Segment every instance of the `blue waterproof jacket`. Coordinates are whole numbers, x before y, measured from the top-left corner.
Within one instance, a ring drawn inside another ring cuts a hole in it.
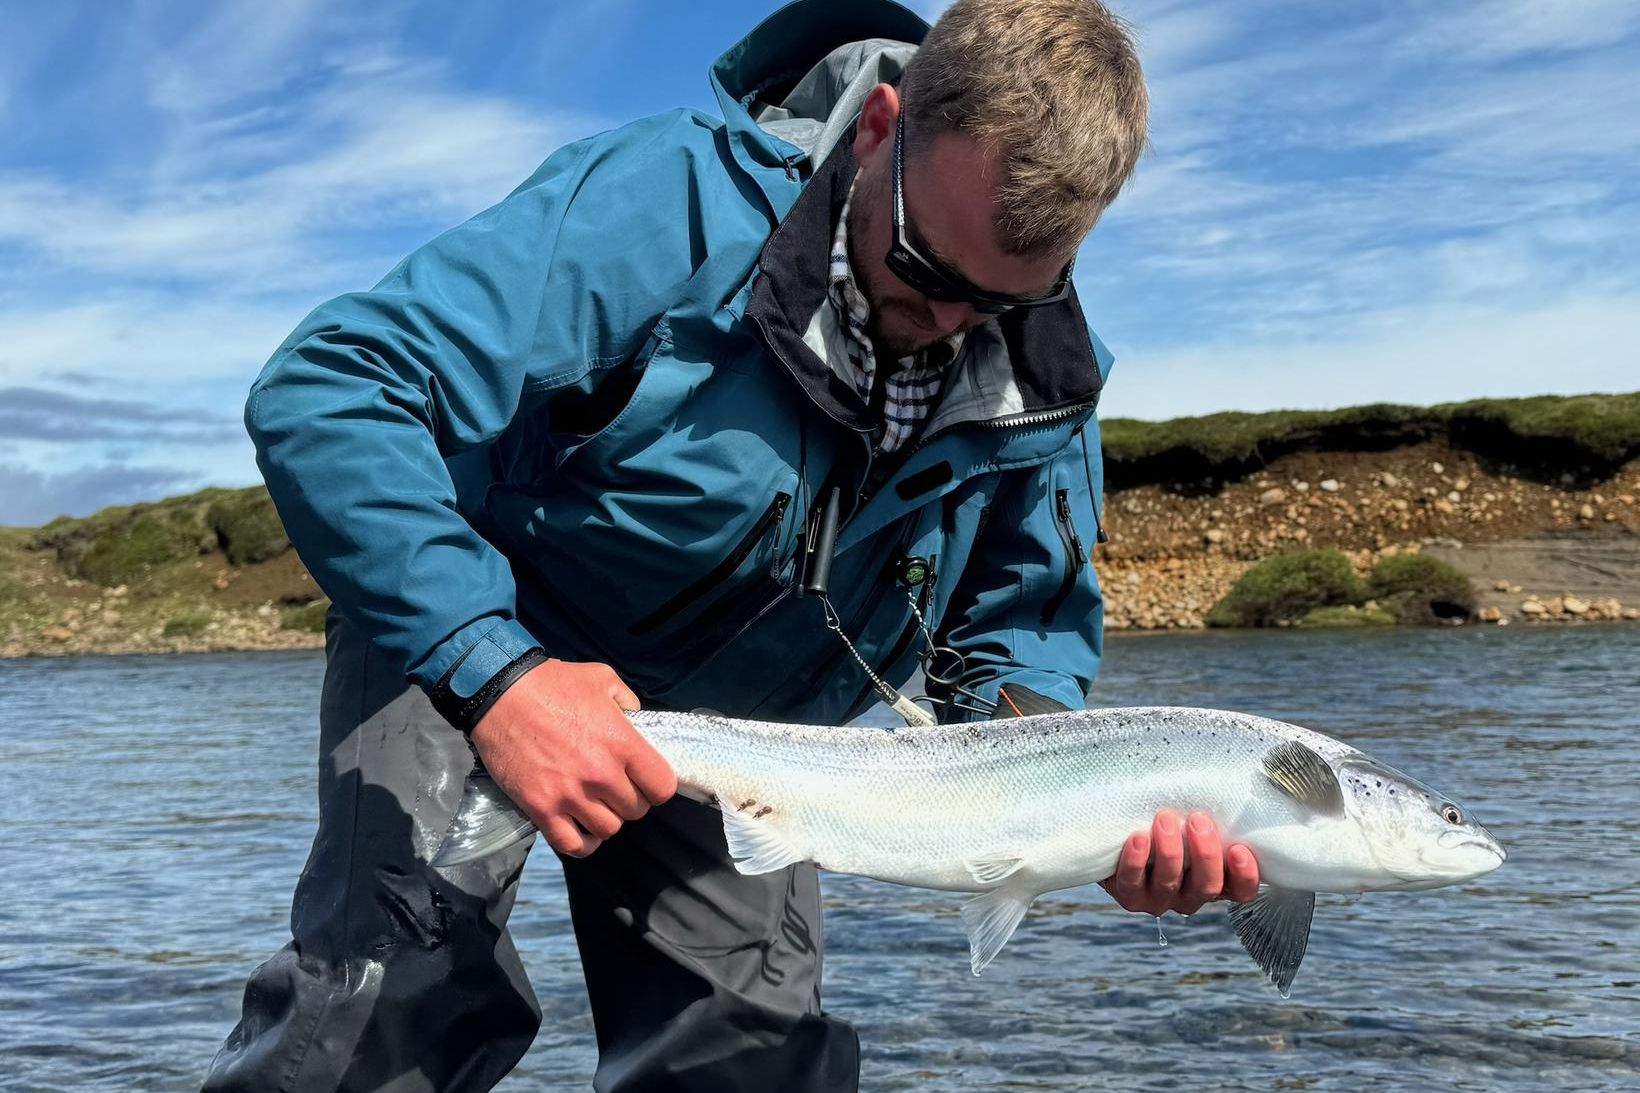
[[[1005,315],[971,333],[918,443],[885,481],[870,472],[872,413],[819,356],[831,231],[855,168],[846,132],[866,89],[896,76],[927,24],[886,0],[801,0],[775,13],[711,68],[723,119],[683,110],[646,118],[560,149],[505,200],[418,249],[373,288],[322,304],[279,347],[251,389],[246,418],[266,481],[295,546],[325,592],[439,702],[474,695],[532,645],[562,659],[608,662],[647,703],[835,724],[874,702],[870,683],[811,597],[794,594],[802,527],[829,485],[841,485],[845,504],[829,589],[843,631],[884,678],[903,684],[923,647],[912,605],[966,661],[964,683],[990,699],[1005,682],[1081,707],[1099,661],[1102,601],[1085,550],[1096,540],[1100,466],[1095,404],[1111,356],[1089,332],[1076,301]],[[907,588],[903,559],[927,560],[930,578]]]

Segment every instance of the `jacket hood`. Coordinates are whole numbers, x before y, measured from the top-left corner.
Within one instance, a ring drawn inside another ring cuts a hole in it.
[[[823,159],[849,125],[867,91],[878,82],[894,82],[928,30],[927,21],[892,0],[796,0],[773,13],[714,62],[709,73],[734,155],[769,197],[777,215],[783,215],[791,198],[781,185]]]

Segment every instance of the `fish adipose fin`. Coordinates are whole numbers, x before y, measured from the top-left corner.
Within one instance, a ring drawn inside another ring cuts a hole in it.
[[[488,774],[480,768],[475,770],[466,781],[461,801],[439,848],[431,860],[433,868],[443,868],[481,859],[533,836],[537,830],[525,813],[508,797]]]
[[[788,843],[784,837],[770,825],[732,808],[723,808],[722,813],[728,851],[740,873],[750,875],[769,873],[804,860],[806,856]]]
[[[1272,888],[1266,889],[1249,903],[1232,905],[1230,912],[1233,927],[1240,941],[1284,998],[1289,996],[1292,984],[1306,951],[1315,901],[1314,893]]]
[[[1024,857],[1009,852],[972,857],[964,860],[963,864],[975,881],[984,885],[991,885],[999,883],[1015,873],[1024,865]]]
[[[1013,934],[1029,907],[1032,897],[1004,889],[998,889],[978,896],[965,903],[960,912],[970,941],[972,973],[976,976],[991,962]]]
[[[1271,749],[1263,758],[1263,772],[1270,781],[1290,797],[1318,813],[1335,817],[1343,817],[1345,810],[1342,790],[1333,769],[1318,753],[1302,744],[1289,740]]]

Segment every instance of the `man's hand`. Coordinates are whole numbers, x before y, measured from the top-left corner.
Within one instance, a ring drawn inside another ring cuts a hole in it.
[[[549,660],[526,673],[504,692],[471,732],[473,742],[491,777],[532,819],[554,850],[571,857],[585,857],[617,832],[623,822],[635,820],[676,793],[676,776],[666,761],[630,724],[622,711],[639,709],[639,701],[607,665]]]
[[[1138,831],[1124,843],[1115,874],[1101,883],[1124,909],[1160,916],[1169,909],[1185,915],[1196,913],[1205,903],[1224,898],[1237,902],[1252,900],[1258,891],[1258,867],[1248,847],[1236,843],[1224,851],[1215,822],[1205,812],[1193,812],[1183,826],[1175,812],[1165,809],[1156,814],[1150,832]]]

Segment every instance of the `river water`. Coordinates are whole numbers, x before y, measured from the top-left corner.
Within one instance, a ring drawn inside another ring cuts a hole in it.
[[[1119,912],[1096,888],[1045,896],[983,979],[970,976],[956,897],[828,875],[826,1003],[862,1032],[864,1090],[1295,1089],[1589,1090],[1640,1089],[1640,626],[1560,629],[1124,637],[1111,641],[1097,699],[1104,703],[1216,705],[1299,722],[1340,737],[1454,794],[1511,850],[1505,868],[1470,885],[1431,892],[1319,898],[1309,953],[1289,1001],[1274,993],[1234,942],[1221,908],[1168,922],[1169,946],[1159,948],[1152,920]],[[318,654],[0,660],[0,703],[7,749],[0,775],[0,1090],[196,1090],[204,1066],[234,1021],[246,974],[284,941],[289,892],[310,840]],[[556,862],[538,849],[527,873],[513,928],[546,1014],[534,1050],[501,1089],[521,1092],[587,1088],[593,1062],[592,1035]]]

